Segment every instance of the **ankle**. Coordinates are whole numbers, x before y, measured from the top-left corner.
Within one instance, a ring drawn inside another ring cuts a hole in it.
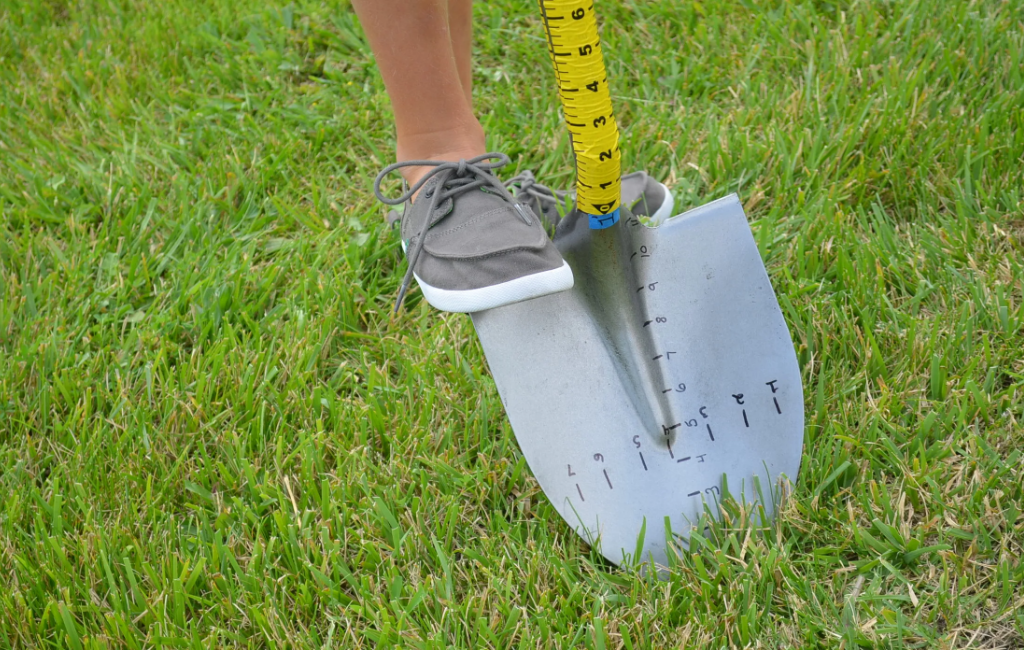
[[[455,129],[423,134],[409,134],[399,137],[397,152],[397,161],[415,160],[456,161],[481,155],[487,152],[482,128],[477,124],[475,128]],[[430,169],[426,167],[406,167],[401,170],[401,174],[410,185],[417,183]]]

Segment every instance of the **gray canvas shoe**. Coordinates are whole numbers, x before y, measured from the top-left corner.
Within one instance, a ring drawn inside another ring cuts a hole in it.
[[[646,217],[653,224],[659,224],[671,216],[674,208],[674,198],[666,186],[650,177],[646,172],[640,171],[622,176],[621,183],[622,203],[628,207],[635,216]],[[526,170],[504,183],[514,195],[528,203],[535,213],[543,217],[550,229],[556,227],[562,216],[575,208],[575,191],[555,190],[537,183],[532,171]]]
[[[510,162],[505,154],[489,153],[467,160],[444,162],[424,160],[399,162],[388,166],[378,174],[374,186],[376,197],[389,206],[405,204],[403,214],[392,212],[388,221],[400,221],[402,242],[410,263],[395,304],[398,311],[413,277],[418,282],[426,301],[440,310],[454,312],[476,312],[569,289],[573,286],[572,272],[548,237],[540,220],[529,208],[514,198],[492,172]],[[424,166],[433,167],[423,178],[397,198],[384,197],[379,186],[387,175],[405,166]],[[419,197],[411,199],[422,188]]]

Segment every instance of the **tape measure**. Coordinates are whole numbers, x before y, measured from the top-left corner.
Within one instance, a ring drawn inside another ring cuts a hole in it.
[[[610,227],[619,220],[621,158],[617,125],[615,121],[592,0],[539,0],[550,52],[555,71],[560,101],[571,136],[576,162],[577,208],[590,217],[590,228],[597,229]]]

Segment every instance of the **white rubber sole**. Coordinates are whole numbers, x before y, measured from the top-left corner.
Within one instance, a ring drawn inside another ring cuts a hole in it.
[[[463,290],[448,290],[431,286],[425,282],[414,272],[415,277],[427,302],[439,310],[451,312],[468,313],[482,311],[570,289],[574,283],[572,271],[568,264],[563,260],[563,265],[558,268],[525,276],[483,288]]]

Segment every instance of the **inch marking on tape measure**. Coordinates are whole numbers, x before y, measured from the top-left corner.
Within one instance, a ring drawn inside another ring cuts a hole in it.
[[[576,161],[577,183],[577,207],[590,216],[590,228],[606,228],[617,222],[619,214],[621,171],[621,154],[619,146],[619,134],[612,106],[594,8],[591,0],[539,0],[566,124],[570,132]]]

